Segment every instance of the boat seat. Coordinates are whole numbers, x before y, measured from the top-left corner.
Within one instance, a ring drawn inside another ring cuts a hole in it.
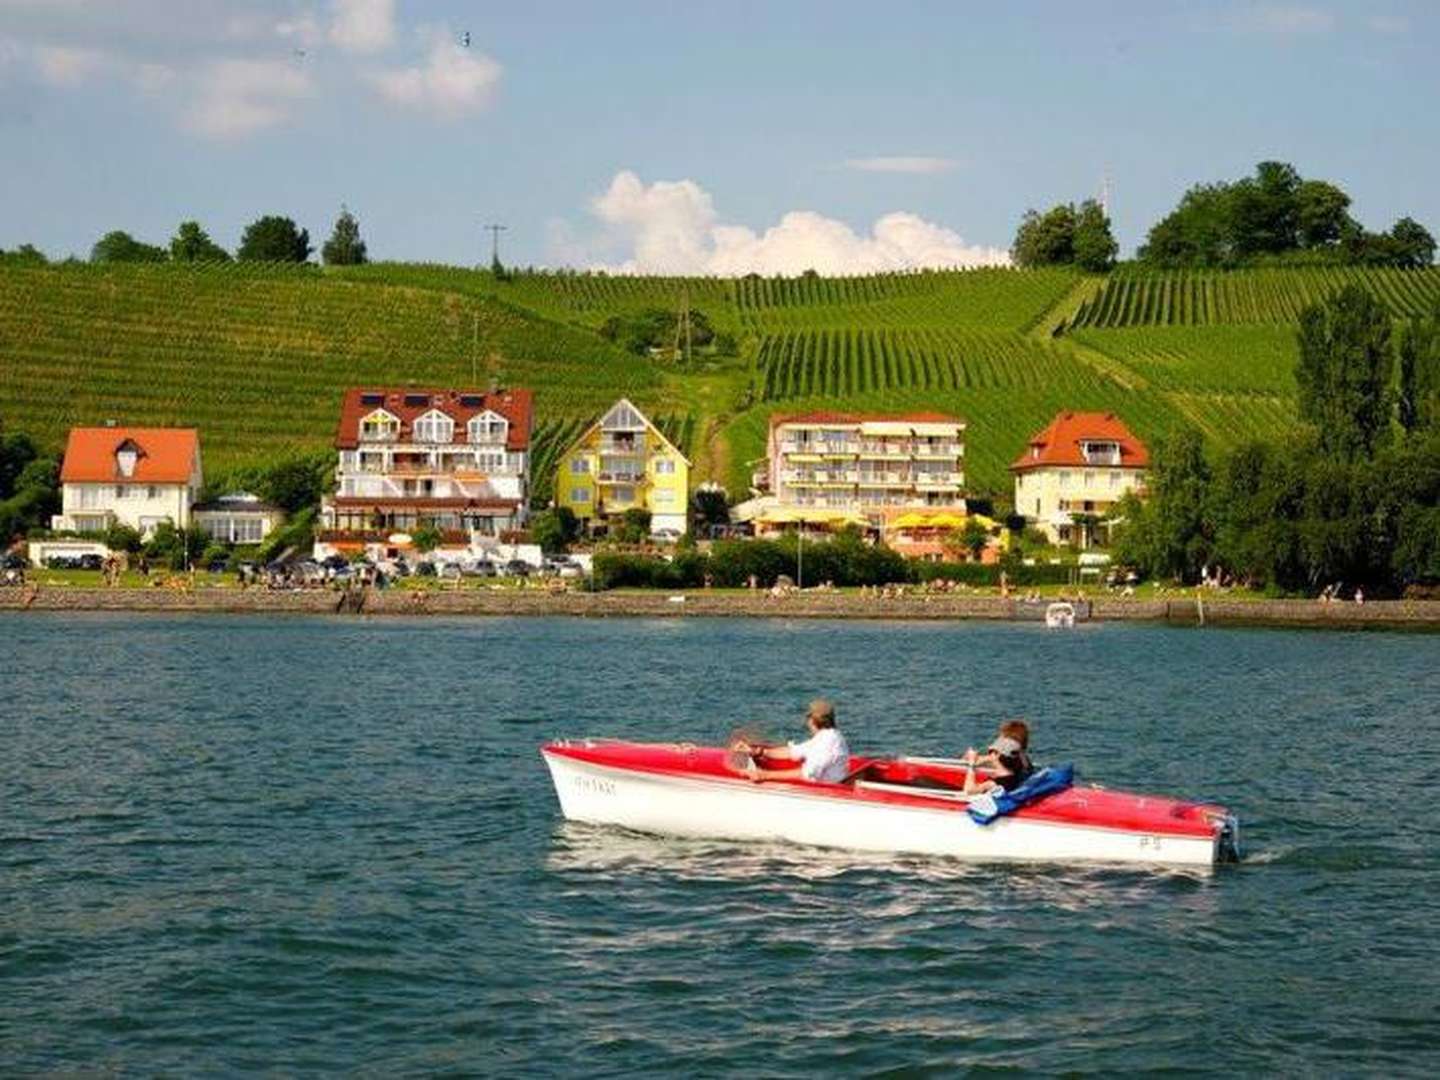
[[[969,802],[971,797],[960,790],[932,781],[925,783],[892,783],[862,779],[855,782],[855,788],[860,789],[944,799],[959,802]]]

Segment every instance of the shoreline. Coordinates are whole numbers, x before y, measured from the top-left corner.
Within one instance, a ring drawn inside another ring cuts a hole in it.
[[[340,592],[325,590],[271,591],[259,589],[113,589],[78,586],[0,588],[0,612],[120,612],[409,616],[418,615],[622,617],[711,617],[827,619],[1036,621],[1016,615],[1017,600],[983,596],[921,595],[882,598],[840,593],[810,593],[776,598],[762,594],[633,592],[567,593],[520,590],[411,591],[402,588]],[[1103,595],[1088,599],[1091,622],[1150,622],[1170,625],[1279,626],[1359,629],[1368,628],[1440,631],[1440,600],[1399,600],[1325,604],[1316,600],[1128,599]]]

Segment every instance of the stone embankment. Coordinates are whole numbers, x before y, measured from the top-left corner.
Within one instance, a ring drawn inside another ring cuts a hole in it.
[[[403,588],[342,592],[323,590],[273,591],[258,589],[118,589],[34,586],[0,589],[0,610],[339,614],[628,617],[746,617],[947,620],[1004,620],[1024,618],[1025,606],[1001,597],[914,594],[890,597],[816,591],[775,598],[766,593],[705,593],[667,594],[662,592],[554,593],[542,590],[408,590]],[[1130,599],[1099,595],[1089,601],[1092,621],[1145,621],[1186,625],[1281,625],[1347,628],[1395,628],[1440,629],[1440,601],[1373,601],[1362,605],[1304,600],[1205,599]]]

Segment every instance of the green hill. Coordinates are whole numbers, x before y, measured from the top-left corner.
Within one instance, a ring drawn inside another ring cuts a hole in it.
[[[535,465],[542,481],[560,446],[608,403],[623,393],[651,412],[697,462],[696,474],[743,492],[771,413],[823,407],[857,410],[940,409],[966,418],[970,487],[1007,493],[1007,467],[1029,436],[1062,408],[1113,409],[1151,441],[1181,422],[1198,425],[1219,449],[1254,436],[1280,436],[1294,426],[1294,320],[1303,306],[1352,280],[1373,291],[1400,317],[1426,308],[1440,296],[1440,271],[1286,269],[1207,273],[1146,273],[1125,268],[1105,280],[1061,271],[945,271],[844,278],[681,278],[525,273],[498,280],[486,271],[391,263],[339,270],[232,265],[215,267],[78,265],[0,268],[0,422],[58,446],[71,424],[103,422],[198,425],[211,472],[331,442],[341,390],[352,383],[487,383],[491,378],[536,390],[540,426]],[[734,342],[736,355],[702,352],[689,360],[627,353],[598,333],[609,317],[688,305]]]

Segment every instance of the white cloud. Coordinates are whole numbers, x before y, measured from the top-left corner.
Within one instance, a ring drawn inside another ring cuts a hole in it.
[[[747,226],[721,223],[710,195],[692,180],[660,181],[647,185],[631,171],[622,171],[615,176],[607,190],[592,201],[592,210],[614,241],[618,241],[628,253],[620,262],[605,267],[620,272],[686,273],[732,275],[752,272],[794,274],[810,269],[827,274],[853,274],[926,267],[957,267],[1010,264],[1008,251],[970,245],[952,230],[906,212],[892,212],[876,220],[868,234],[858,233],[844,222],[810,211],[790,211],[775,225],[758,234]],[[567,255],[580,249],[571,241]]]
[[[99,50],[88,48],[60,46],[40,46],[35,51],[35,61],[42,77],[45,81],[57,86],[76,86],[98,72],[105,65],[105,57]]]
[[[393,0],[331,0],[332,20],[329,32],[329,39],[343,50],[359,53],[371,53],[379,51],[392,44],[395,34]]]
[[[502,73],[502,67],[491,58],[464,46],[445,31],[432,28],[422,34],[431,43],[424,65],[380,72],[372,78],[382,97],[397,104],[426,110],[442,118],[452,118],[483,109],[491,103]]]
[[[313,14],[307,12],[279,22],[273,26],[273,32],[278,36],[292,42],[299,47],[312,47],[324,40],[325,34],[320,23]]]
[[[951,158],[922,156],[879,156],[846,160],[846,167],[853,170],[869,172],[912,174],[936,174],[950,171],[958,167],[958,162]]]
[[[312,92],[309,76],[293,65],[283,61],[230,59],[213,62],[200,74],[198,98],[185,116],[186,127],[200,134],[217,138],[241,137],[281,124],[288,118],[294,103]]]
[[[1279,35],[1326,33],[1335,28],[1336,17],[1330,12],[1314,7],[1294,5],[1262,4],[1239,15],[1239,23],[1242,29]]]

